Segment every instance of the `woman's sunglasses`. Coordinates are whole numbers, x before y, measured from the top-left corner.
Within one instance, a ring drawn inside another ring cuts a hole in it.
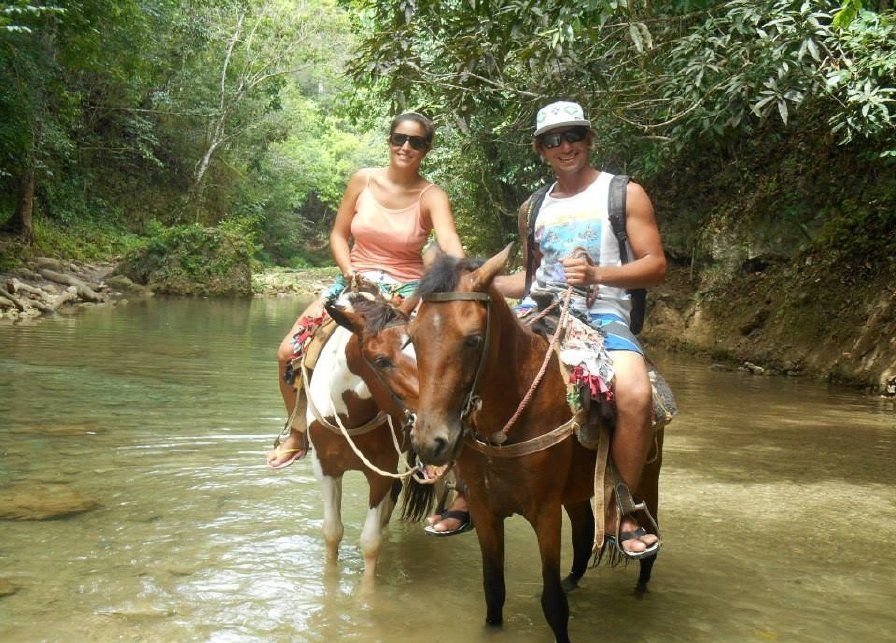
[[[410,135],[399,133],[392,133],[389,137],[390,144],[396,147],[402,147],[408,141],[414,150],[421,151],[427,148],[428,142],[422,137],[414,135]]]
[[[542,145],[547,149],[552,149],[558,147],[564,141],[571,143],[575,143],[584,140],[587,136],[587,128],[581,127],[577,127],[563,132],[543,134],[540,138]]]

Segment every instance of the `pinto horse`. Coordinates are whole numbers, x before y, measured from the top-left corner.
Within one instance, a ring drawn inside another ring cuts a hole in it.
[[[330,562],[335,562],[344,531],[341,515],[342,479],[346,471],[362,471],[369,485],[368,510],[360,540],[365,563],[364,579],[373,580],[382,542],[382,530],[389,520],[401,487],[399,480],[381,475],[369,468],[350,446],[338,425],[344,426],[354,442],[370,463],[384,471],[397,472],[399,457],[395,444],[403,441],[406,401],[415,405],[417,394],[416,366],[411,347],[403,349],[407,341],[407,313],[382,303],[356,299],[353,311],[328,306],[327,311],[340,324],[323,348],[306,388],[308,434],[313,448],[310,453],[314,472],[320,484],[324,510],[323,533]],[[379,356],[387,352],[395,363],[386,364]]]
[[[558,641],[568,641],[568,605],[564,587],[573,587],[585,572],[593,550],[594,516],[589,500],[594,490],[595,452],[584,447],[572,435],[544,449],[516,456],[513,449],[568,423],[572,415],[566,400],[566,385],[555,354],[551,356],[548,370],[500,447],[481,448],[482,443],[498,435],[528,393],[546,355],[548,342],[522,325],[491,282],[505,268],[510,246],[481,265],[444,256],[436,261],[424,277],[419,291],[423,302],[409,328],[416,354],[419,382],[419,410],[411,435],[413,448],[424,462],[439,466],[453,460],[460,466],[468,489],[467,499],[481,549],[488,625],[501,625],[505,594],[504,571],[504,519],[516,513],[524,516],[536,532],[542,563],[543,589],[541,599],[542,610]],[[561,583],[560,569],[561,507],[565,508],[572,523],[573,561],[571,574]],[[644,472],[637,494],[644,498],[655,517],[657,500],[656,487],[661,460],[658,454]],[[642,560],[641,586],[645,588],[654,558]]]

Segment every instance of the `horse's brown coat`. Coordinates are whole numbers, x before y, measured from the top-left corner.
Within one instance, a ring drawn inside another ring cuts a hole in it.
[[[411,327],[418,363],[420,402],[417,422],[412,433],[413,446],[423,460],[439,464],[455,456],[468,488],[468,500],[482,553],[488,624],[501,623],[504,598],[504,519],[514,513],[523,515],[536,531],[542,562],[543,588],[542,609],[558,641],[567,641],[568,606],[560,579],[561,506],[565,506],[572,522],[574,552],[573,569],[567,581],[573,585],[584,572],[590,558],[593,534],[593,516],[589,500],[593,493],[594,454],[572,437],[542,452],[516,458],[491,458],[472,449],[463,449],[461,409],[473,382],[486,328],[487,307],[476,301],[429,302],[425,298]],[[520,325],[503,298],[490,284],[507,262],[507,249],[474,271],[462,271],[454,292],[490,292],[491,317],[487,348],[476,392],[482,401],[480,409],[470,414],[468,424],[484,439],[503,427],[528,391],[547,350],[547,341]],[[509,431],[506,445],[521,442],[553,430],[572,416],[566,401],[566,385],[554,354],[545,377],[518,421]],[[661,461],[660,457],[643,476],[640,493],[656,513],[656,482]]]

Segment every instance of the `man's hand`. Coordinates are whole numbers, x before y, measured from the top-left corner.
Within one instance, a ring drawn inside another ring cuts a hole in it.
[[[588,260],[584,257],[566,258],[562,260],[565,276],[567,283],[573,286],[591,285],[599,283],[598,271],[598,267],[589,264]]]

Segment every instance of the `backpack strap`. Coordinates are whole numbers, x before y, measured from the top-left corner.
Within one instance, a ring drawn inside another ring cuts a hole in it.
[[[628,238],[626,228],[626,204],[627,186],[631,177],[624,175],[614,175],[609,185],[608,215],[615,236],[618,242],[621,264],[629,263],[628,250]]]
[[[612,179],[609,187],[608,214],[614,234],[618,242],[621,263],[625,264],[630,261],[628,250],[628,237],[626,229],[626,203],[627,187],[631,177],[624,175],[615,175]],[[646,305],[646,290],[641,288],[627,290],[631,296],[632,305],[630,319],[630,330],[636,335],[642,330],[645,317]]]
[[[526,226],[525,230],[526,244],[526,267],[525,292],[528,293],[534,276],[535,266],[534,267],[535,255],[535,225],[539,211],[548,192],[553,184],[547,184],[539,189],[531,195],[527,201],[528,206],[525,211],[525,219],[523,219],[521,211],[520,223],[521,227],[524,220]]]

